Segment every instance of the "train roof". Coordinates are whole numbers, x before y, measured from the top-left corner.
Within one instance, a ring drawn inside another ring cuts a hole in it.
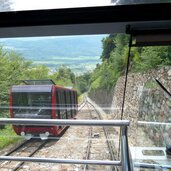
[[[51,79],[42,79],[40,80],[21,80],[24,84],[29,85],[56,85],[54,81]]]
[[[50,93],[52,91],[52,87],[54,86],[58,89],[60,89],[64,90],[77,92],[76,90],[67,88],[61,86],[53,85],[14,85],[13,87],[12,85],[11,92],[25,93],[23,92],[27,93],[32,92],[32,93],[37,92],[43,92],[41,93],[45,92]]]
[[[14,85],[13,87],[12,85],[11,92],[16,92],[20,93],[24,92],[22,93],[27,92],[28,94],[28,92],[32,93],[30,92],[49,92],[49,94],[52,90],[52,85]]]

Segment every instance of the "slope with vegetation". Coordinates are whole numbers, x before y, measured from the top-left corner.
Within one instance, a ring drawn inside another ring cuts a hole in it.
[[[111,90],[114,88],[119,77],[125,75],[125,71],[127,63],[128,53],[129,48],[128,50],[129,37],[128,35],[120,34],[116,34],[114,35],[110,35],[105,38],[102,40],[103,46],[103,51],[101,57],[102,63],[97,65],[95,69],[91,74],[90,83],[90,90],[89,92],[90,96],[97,100],[97,103],[102,104],[106,104],[106,99],[102,96],[100,101],[98,101],[100,97],[101,96],[97,97],[99,93],[106,91],[107,96],[111,96]],[[131,59],[129,68],[129,72],[137,73],[138,72],[145,72],[148,70],[152,69],[156,69],[164,66],[171,65],[171,47],[169,46],[157,46],[153,47],[132,47],[131,50]]]

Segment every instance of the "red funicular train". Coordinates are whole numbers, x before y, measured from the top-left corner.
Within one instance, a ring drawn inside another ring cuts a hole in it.
[[[75,117],[78,108],[77,93],[75,90],[58,86],[51,80],[24,80],[25,85],[16,85],[12,86],[10,94],[10,114],[11,118],[20,118],[41,119],[70,119]],[[39,135],[41,139],[45,139],[49,136],[56,136],[60,134],[65,128],[64,126],[35,126],[29,125],[21,126],[13,125],[14,131],[19,135],[25,136],[29,140],[32,136]]]

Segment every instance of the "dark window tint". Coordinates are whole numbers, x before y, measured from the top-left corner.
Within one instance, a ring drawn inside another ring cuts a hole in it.
[[[13,96],[13,105],[16,106],[38,106],[42,107],[44,106],[48,106],[50,105],[51,107],[51,94],[49,93],[13,93],[12,98]]]
[[[12,96],[12,106],[14,117],[18,117],[35,118],[51,118],[51,94],[49,93],[13,93]]]
[[[66,108],[65,95],[65,91],[61,89],[57,89],[56,96],[57,94],[56,99],[57,97],[56,103],[57,101],[56,107],[57,105],[57,110],[56,111],[58,115],[58,118],[65,119],[66,117]]]

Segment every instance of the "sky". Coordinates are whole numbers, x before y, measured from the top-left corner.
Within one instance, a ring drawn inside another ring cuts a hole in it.
[[[12,5],[12,9],[16,11],[25,10],[43,9],[47,9],[62,8],[80,7],[95,6],[100,6],[111,5],[111,0],[12,0],[13,4]]]

